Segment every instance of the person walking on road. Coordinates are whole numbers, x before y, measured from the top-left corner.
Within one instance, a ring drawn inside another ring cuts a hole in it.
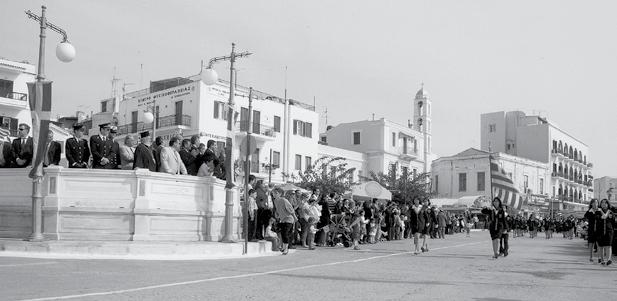
[[[589,252],[589,261],[593,263],[593,255],[594,249],[597,250],[596,239],[596,213],[598,210],[598,200],[593,198],[590,202],[588,211],[585,213],[584,218],[588,221],[587,237]]]
[[[499,240],[503,234],[507,232],[506,219],[506,215],[500,198],[495,197],[492,202],[492,207],[490,208],[484,207],[481,212],[487,216],[487,220],[489,223],[489,230],[492,242],[492,245],[494,254],[493,258],[496,259],[499,257]]]
[[[611,265],[612,263],[611,256],[612,258],[612,242],[614,233],[613,232],[613,224],[615,220],[615,217],[611,209],[611,205],[607,199],[602,199],[600,203],[600,209],[595,213],[596,219],[596,241],[599,247],[600,255],[601,258],[598,261],[603,265]]]
[[[419,243],[419,239],[420,235],[424,232],[426,226],[422,210],[422,206],[419,199],[415,198],[413,201],[413,204],[409,210],[410,225],[411,229],[411,233],[413,237],[414,243],[414,256],[420,253]]]

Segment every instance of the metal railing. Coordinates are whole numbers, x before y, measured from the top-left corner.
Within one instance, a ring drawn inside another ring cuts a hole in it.
[[[190,115],[183,115],[179,123],[176,115],[168,115],[170,116],[159,117],[157,121],[157,129],[167,127],[180,125],[185,126],[191,126],[191,119],[192,119]],[[135,133],[147,130],[152,130],[153,126],[152,127],[153,123],[149,123],[137,122],[138,123],[133,123],[122,125],[118,127],[118,134],[122,135],[131,133]]]
[[[0,97],[6,98],[23,101],[28,101],[28,95],[24,93],[14,92],[8,92],[0,94]]]
[[[262,124],[254,122],[249,123],[248,121],[237,121],[236,126],[239,126],[238,127],[241,132],[246,132],[248,129],[250,125],[251,127],[252,134],[254,134],[261,135],[269,137],[274,137],[275,135],[275,131],[273,126],[267,125]]]

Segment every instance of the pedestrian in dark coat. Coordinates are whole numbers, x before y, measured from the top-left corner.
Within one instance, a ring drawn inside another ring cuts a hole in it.
[[[149,132],[145,131],[140,134],[141,139],[141,143],[136,147],[134,159],[133,169],[139,168],[148,169],[153,172],[156,172],[156,162],[154,158],[153,154],[150,148],[151,140]]]

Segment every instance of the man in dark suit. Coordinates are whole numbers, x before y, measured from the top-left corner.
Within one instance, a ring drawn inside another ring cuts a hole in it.
[[[33,151],[34,149],[32,137],[28,137],[30,126],[22,123],[18,128],[19,129],[18,138],[14,139],[12,145],[12,149],[13,167],[23,168],[28,166],[31,164],[33,157]]]
[[[93,159],[92,168],[97,169],[111,169],[115,168],[112,163],[116,155],[113,152],[113,140],[109,138],[110,131],[110,127],[109,123],[99,124],[100,134],[90,137],[90,146]]]
[[[50,165],[59,165],[61,156],[61,147],[60,143],[53,140],[54,134],[51,130],[48,133],[47,148],[47,152],[43,162],[43,167],[47,167]]]
[[[159,136],[155,138],[155,142],[154,143],[151,147],[154,159],[156,162],[156,172],[160,171],[161,161],[160,157],[163,146],[162,138]]]
[[[65,152],[68,163],[68,168],[87,168],[90,155],[90,151],[87,140],[82,138],[85,130],[82,124],[76,123],[78,124],[73,125],[74,137],[67,139],[65,146]]]
[[[156,172],[156,162],[150,147],[151,141],[150,133],[148,131],[140,133],[141,141],[139,145],[136,148],[134,156],[134,160],[133,169],[140,168],[148,169],[153,172]]]
[[[199,168],[201,164],[198,164],[199,160],[191,154],[190,149],[191,151],[191,144],[190,139],[184,139],[182,142],[182,147],[180,151],[179,152],[181,158],[186,168],[189,175],[193,175],[196,176]]]

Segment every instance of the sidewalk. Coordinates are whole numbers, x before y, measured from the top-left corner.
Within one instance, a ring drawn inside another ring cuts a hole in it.
[[[259,257],[277,255],[281,253],[271,251],[271,241],[248,242],[248,253],[243,256],[244,242],[225,243],[219,242],[185,242],[163,241],[54,241],[33,242],[12,239],[0,239],[0,257],[7,257],[49,258],[58,259],[115,259],[138,260],[202,260]]]

